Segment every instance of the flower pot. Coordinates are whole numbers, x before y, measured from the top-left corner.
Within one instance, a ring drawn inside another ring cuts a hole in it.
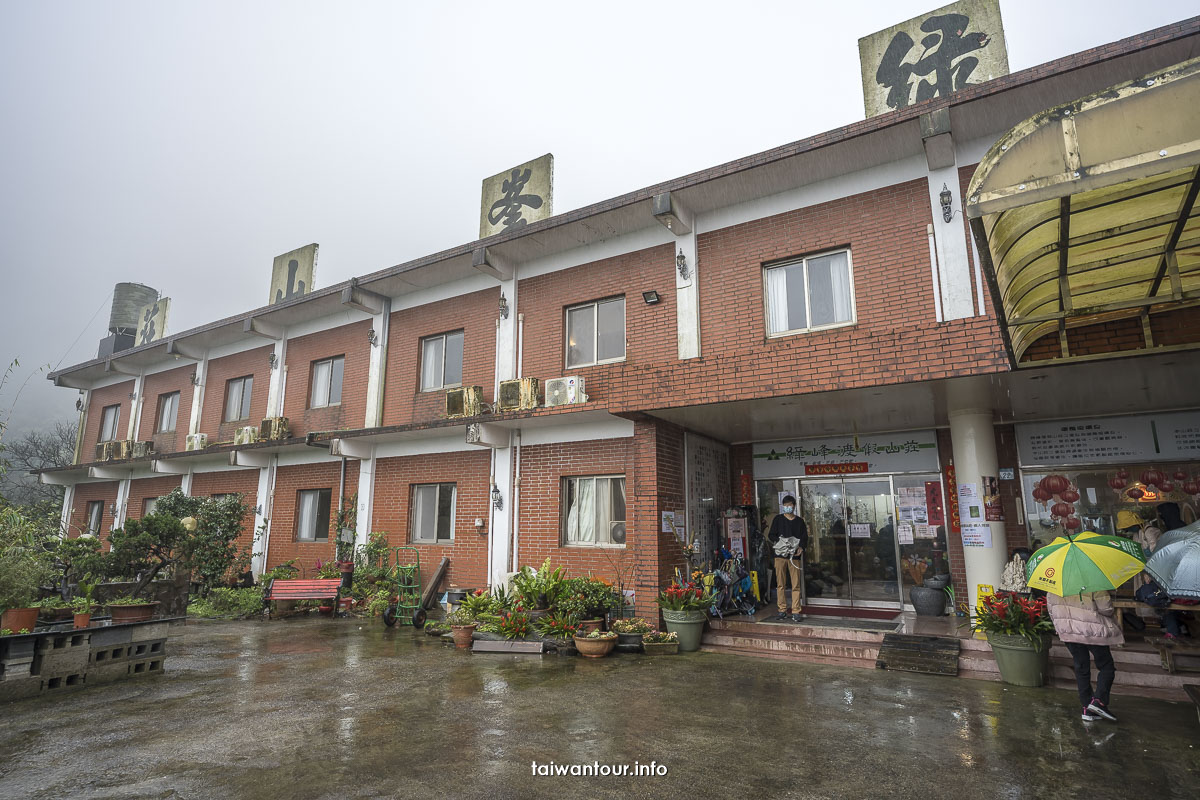
[[[650,655],[672,655],[677,653],[679,645],[675,642],[659,642],[651,643],[643,642],[642,646],[645,654]]]
[[[91,612],[81,614],[77,613],[73,615],[73,625],[74,629],[85,629],[90,626]]]
[[[15,633],[23,629],[27,629],[32,632],[36,626],[39,608],[12,608],[4,611],[0,618],[0,628],[10,629]]]
[[[332,616],[333,610],[333,606],[329,605],[319,605],[318,610],[319,614],[325,616]]]
[[[594,619],[581,620],[579,629],[581,633],[586,634],[592,631],[601,629],[603,622],[603,618],[596,618]]]
[[[589,638],[577,636],[573,638],[575,645],[580,654],[586,657],[593,658],[601,658],[607,656],[613,649],[617,642],[616,637],[598,638]]]
[[[1001,634],[988,632],[986,636],[991,647],[1003,682],[1016,686],[1039,687],[1044,685],[1048,667],[1050,644],[1049,636],[1043,638],[1041,650],[1035,649],[1033,644],[1022,636]]]
[[[617,649],[623,652],[639,652],[642,650],[644,633],[617,633]]]
[[[702,610],[693,610],[677,611],[662,609],[662,614],[667,631],[676,633],[679,639],[678,650],[682,652],[686,652],[698,650],[700,645],[703,631],[707,618],[706,612]]]
[[[941,616],[945,613],[946,595],[943,590],[933,588],[913,586],[910,590],[910,600],[918,616]]]
[[[141,622],[152,619],[159,604],[159,600],[145,603],[121,605],[109,605],[108,609],[114,625],[126,623]]]
[[[456,648],[461,649],[469,649],[471,646],[476,625],[472,624],[467,626],[452,626],[451,630]]]
[[[948,573],[925,578],[923,584],[925,588],[941,590],[945,589],[950,583],[951,577]]]
[[[57,607],[59,608],[39,609],[39,617],[51,623],[56,623],[64,621],[73,617],[74,613],[73,609],[69,607]]]
[[[353,577],[355,569],[355,563],[352,561],[340,561],[336,563],[341,574],[341,587],[344,589],[351,589],[353,582]]]

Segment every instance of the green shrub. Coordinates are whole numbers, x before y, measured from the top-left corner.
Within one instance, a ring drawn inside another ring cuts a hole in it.
[[[257,587],[243,589],[213,588],[206,597],[193,599],[188,605],[188,616],[203,617],[239,618],[260,615],[263,611],[262,592]]]

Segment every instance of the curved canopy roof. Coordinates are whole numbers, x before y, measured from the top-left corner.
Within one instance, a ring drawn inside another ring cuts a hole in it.
[[[1004,313],[1014,356],[1017,361],[1031,344],[1053,330],[1065,331],[1067,320],[1091,322],[1141,315],[1200,302],[1200,208],[1196,203],[1200,157],[1200,57],[1044,111],[1017,125],[991,148],[980,163],[968,189],[966,211],[976,232],[985,235],[995,293]]]

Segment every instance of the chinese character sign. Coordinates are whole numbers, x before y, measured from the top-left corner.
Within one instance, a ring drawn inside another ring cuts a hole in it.
[[[1009,69],[998,0],[962,0],[860,39],[859,44],[865,108],[867,117],[908,106],[935,97],[944,97],[956,90],[1008,74]]]
[[[546,218],[553,214],[553,154],[546,155],[483,180],[479,236],[483,238]]]
[[[314,243],[275,257],[273,263],[269,300],[269,304],[278,304],[304,295],[312,291],[315,267],[319,245]]]
[[[136,339],[136,345],[145,345],[162,338],[165,332],[170,302],[170,298],[160,298],[154,302],[142,307],[137,314],[138,324]]]

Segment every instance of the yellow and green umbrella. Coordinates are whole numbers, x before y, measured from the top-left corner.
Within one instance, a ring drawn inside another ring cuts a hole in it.
[[[1061,596],[1067,596],[1115,589],[1144,569],[1145,559],[1142,549],[1136,542],[1122,537],[1103,535],[1088,531],[1074,535],[1056,538],[1048,545],[1037,550],[1030,558],[1026,568],[1027,586]]]

